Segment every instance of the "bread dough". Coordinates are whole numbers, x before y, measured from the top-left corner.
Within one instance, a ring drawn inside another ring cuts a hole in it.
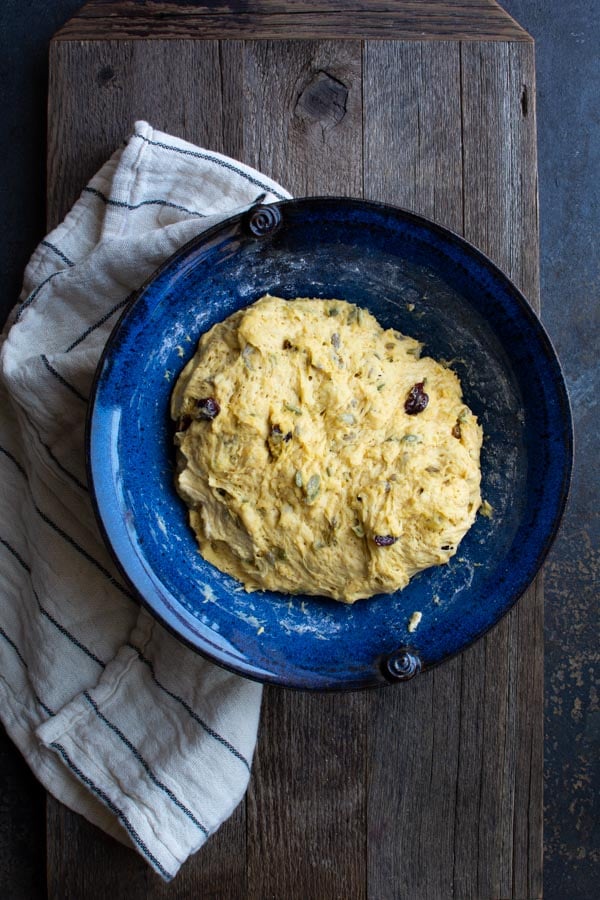
[[[172,396],[171,413],[176,422],[178,455],[177,489],[189,508],[189,519],[205,559],[241,581],[247,590],[269,590],[327,596],[347,603],[404,587],[417,571],[447,562],[472,524],[481,503],[479,458],[483,431],[462,399],[460,381],[454,372],[430,358],[420,358],[421,343],[394,330],[384,330],[368,311],[340,300],[282,299],[266,295],[249,307],[235,313],[202,336],[196,353],[181,373]]]

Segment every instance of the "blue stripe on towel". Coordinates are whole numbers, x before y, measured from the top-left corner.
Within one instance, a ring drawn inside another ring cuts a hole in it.
[[[26,671],[29,671],[29,666],[15,643],[7,634],[1,626],[0,629],[0,634],[12,648]],[[55,712],[44,703],[43,702],[32,688],[32,693],[36,701],[46,714],[50,716],[55,715]]]
[[[59,248],[47,240],[45,239],[41,241],[41,245],[42,245],[50,249],[71,268],[75,265]]]
[[[209,831],[194,815],[189,808],[184,805],[168,787],[157,778],[147,762],[142,756],[139,751],[123,733],[120,729],[105,717],[87,691],[83,691],[83,695],[99,718],[122,742],[131,752],[147,774],[151,781],[170,798],[173,802],[199,830],[208,837]]]
[[[51,364],[45,354],[41,354],[40,357],[48,372],[54,376],[63,386],[69,390],[82,401],[87,404],[88,400],[84,395],[80,393],[78,389],[68,382]]]
[[[113,802],[108,795],[87,776],[81,770],[69,757],[64,747],[59,742],[54,742],[49,745],[58,752],[68,767],[87,787],[100,798],[121,823],[135,844],[140,848],[143,853],[152,863],[164,878],[169,880],[174,876],[165,869],[151,852],[122,811]]]
[[[223,737],[210,726],[194,711],[184,699],[167,688],[157,679],[152,662],[144,656],[140,649],[128,641],[125,646],[128,646],[136,652],[141,662],[145,664],[148,668],[153,681],[161,690],[181,705],[196,722],[212,737],[220,743],[242,762],[248,771],[250,771],[250,765],[243,755],[226,739]]]
[[[105,663],[83,644],[48,612],[42,604],[37,593],[32,584],[32,590],[38,606],[42,615],[46,618],[71,642],[101,667],[105,668]],[[31,574],[31,569],[16,550],[4,539],[0,537],[0,543],[8,550],[24,569],[29,574]]]
[[[206,215],[183,206],[164,199],[147,199],[136,204],[132,204],[108,197],[100,191],[94,188],[88,186],[83,189],[84,192],[93,194],[101,199],[108,205],[125,208],[131,210],[135,210],[148,205],[158,205],[176,209],[198,217],[206,217]]]
[[[150,145],[173,151],[180,154],[202,159],[207,160],[221,167],[233,172],[256,186],[260,187],[282,200],[288,198],[263,182],[255,178],[226,160],[221,159],[209,153],[184,149],[160,142],[154,141],[137,132],[132,137],[138,138]]]

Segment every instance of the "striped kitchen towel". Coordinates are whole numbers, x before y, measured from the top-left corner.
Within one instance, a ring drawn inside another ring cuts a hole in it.
[[[266,202],[290,196],[273,181],[229,158],[199,148],[138,122],[131,137],[90,182],[62,224],[39,244],[26,270],[22,297],[3,331],[0,354],[0,591],[0,713],[6,729],[43,785],[63,803],[139,851],[166,880],[172,878],[186,858],[200,847],[242,800],[248,782],[260,711],[261,687],[216,667],[180,644],[138,605],[115,568],[99,534],[90,502],[84,463],[84,426],[87,402],[96,365],[111,330],[132,292],[171,254],[196,235],[266,192]]]

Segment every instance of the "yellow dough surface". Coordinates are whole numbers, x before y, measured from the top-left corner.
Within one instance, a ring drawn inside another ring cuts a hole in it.
[[[345,603],[405,587],[411,577],[427,567],[447,563],[472,524],[481,504],[479,459],[483,431],[463,400],[457,374],[429,357],[420,358],[421,343],[394,330],[384,330],[368,311],[340,300],[282,299],[268,295],[211,328],[200,340],[196,353],[181,374],[172,393],[171,412],[177,424],[177,489],[189,508],[189,519],[205,559],[242,582],[246,589],[328,596]]]

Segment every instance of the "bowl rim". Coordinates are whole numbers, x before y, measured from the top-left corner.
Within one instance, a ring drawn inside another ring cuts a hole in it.
[[[422,671],[428,671],[458,656],[489,633],[514,607],[536,578],[557,536],[564,514],[572,483],[574,444],[573,416],[564,372],[558,355],[543,323],[523,293],[502,268],[477,246],[453,230],[428,217],[397,205],[354,197],[311,195],[280,200],[264,205],[264,193],[251,204],[235,209],[232,213],[187,241],[159,265],[128,298],[104,345],[94,373],[86,412],[85,427],[85,463],[91,503],[100,533],[113,561],[136,599],[169,632],[179,641],[210,662],[247,679],[287,689],[320,692],[346,692],[390,686],[391,681],[382,676],[381,680],[339,682],[332,678],[315,685],[300,682],[277,673],[259,674],[245,661],[239,664],[196,643],[187,636],[182,634],[156,610],[131,579],[110,538],[101,512],[94,479],[92,457],[92,427],[97,395],[106,361],[112,351],[122,324],[148,287],[178,260],[186,257],[193,248],[206,242],[245,218],[262,205],[281,209],[311,205],[326,208],[336,204],[399,215],[410,223],[426,228],[468,253],[497,279],[502,282],[537,335],[544,355],[553,361],[556,371],[556,396],[559,401],[564,430],[561,436],[564,450],[564,462],[560,491],[556,498],[555,513],[536,556],[524,574],[521,585],[513,592],[507,605],[469,642],[438,660],[423,666]]]

